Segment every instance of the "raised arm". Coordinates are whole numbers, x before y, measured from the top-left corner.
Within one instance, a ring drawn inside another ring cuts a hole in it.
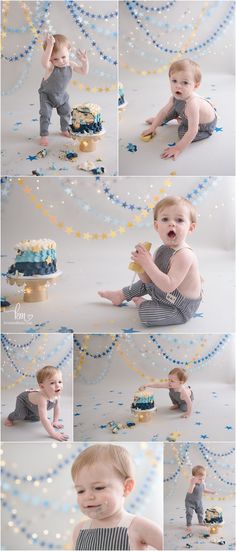
[[[157,114],[154,118],[152,123],[147,130],[143,132],[143,135],[147,135],[152,133],[155,132],[156,128],[161,125],[168,114],[173,105],[173,97],[171,97],[168,102]]]
[[[196,477],[193,476],[190,480],[190,482],[187,492],[191,494],[193,491],[195,487],[197,481]]]
[[[87,75],[89,71],[89,61],[87,56],[87,52],[84,50],[78,50],[76,54],[81,64],[79,65],[76,63],[72,61],[71,60],[70,64],[73,70],[78,73],[85,75]]]
[[[42,66],[46,69],[50,69],[52,68],[52,64],[50,60],[51,58],[53,47],[55,43],[55,39],[54,39],[53,35],[49,34],[47,35],[46,44],[46,48],[43,53],[42,56],[41,60]]]
[[[154,284],[166,293],[174,291],[182,282],[185,278],[193,262],[193,254],[191,250],[187,248],[182,249],[175,254],[168,274],[164,274],[156,265],[151,256],[141,244],[137,246],[137,247],[135,252],[131,255],[132,260],[139,263],[143,268]]]

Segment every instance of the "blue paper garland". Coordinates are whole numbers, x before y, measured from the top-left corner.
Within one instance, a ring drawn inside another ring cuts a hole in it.
[[[212,350],[202,357],[195,360],[191,361],[191,364],[197,366],[210,360],[222,349],[229,340],[230,338],[230,334],[226,334],[222,337],[221,337],[217,344]],[[150,340],[156,345],[158,349],[161,353],[164,359],[173,364],[177,366],[185,366],[189,365],[190,361],[189,360],[185,360],[183,361],[172,358],[163,348],[161,344],[157,341],[156,336],[152,335],[150,335]]]
[[[108,345],[103,352],[99,352],[95,354],[93,354],[89,352],[85,349],[82,346],[80,342],[76,336],[74,336],[74,341],[75,345],[79,348],[80,352],[84,352],[86,356],[88,356],[94,359],[96,359],[101,358],[106,356],[112,352],[115,346],[117,341],[120,339],[120,335],[116,333],[115,338],[112,342],[111,345]]]

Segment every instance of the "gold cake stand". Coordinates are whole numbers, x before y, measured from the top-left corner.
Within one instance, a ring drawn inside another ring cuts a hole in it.
[[[145,410],[140,410],[132,408],[131,407],[131,412],[134,416],[134,417],[138,419],[138,422],[142,423],[147,422],[151,420],[153,416],[153,414],[157,412],[157,407],[154,407],[154,408],[144,411]]]
[[[96,146],[98,141],[103,137],[106,132],[105,128],[99,132],[95,134],[74,133],[71,129],[70,131],[70,135],[72,139],[79,142],[75,149],[76,152],[92,152],[96,150]]]
[[[25,276],[21,275],[18,276],[9,274],[7,276],[7,282],[11,285],[15,284],[19,287],[24,286],[23,293],[23,302],[39,302],[48,300],[48,288],[51,284],[55,284],[55,282],[60,275],[61,277],[62,271],[58,271],[54,273],[46,275]]]
[[[123,111],[124,113],[128,105],[128,103],[126,100],[123,104],[119,105],[118,106],[119,118],[121,118]]]
[[[220,523],[218,523],[210,524],[208,525],[210,529],[210,533],[211,535],[216,534],[220,533],[219,532],[219,528],[221,528],[223,526],[224,522]]]

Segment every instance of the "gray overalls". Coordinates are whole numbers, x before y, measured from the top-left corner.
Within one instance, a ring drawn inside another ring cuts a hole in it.
[[[166,124],[168,121],[179,118],[181,119],[181,123],[178,127],[178,135],[180,139],[184,136],[188,129],[188,120],[184,113],[186,104],[186,100],[179,100],[173,97],[174,104],[170,111],[163,121],[162,125]],[[215,128],[217,120],[217,116],[215,112],[215,116],[212,122],[206,123],[199,123],[198,132],[192,141],[193,142],[202,140],[208,138],[213,132]]]
[[[121,521],[118,526],[111,528],[90,528],[91,522],[90,520],[84,523],[84,527],[80,530],[75,547],[76,550],[91,551],[126,551],[130,550],[129,538],[128,533],[128,529],[134,517],[133,515],[126,513],[124,517]]]
[[[186,516],[186,522],[187,526],[191,526],[192,518],[194,510],[195,511],[197,515],[199,523],[203,523],[204,517],[204,512],[202,502],[202,497],[204,489],[204,484],[202,483],[200,484],[196,484],[192,493],[187,493],[186,496],[185,500]]]
[[[24,391],[17,396],[15,410],[8,415],[8,419],[12,421],[23,420],[27,420],[33,422],[40,420],[38,410],[38,406],[34,404],[30,401],[28,397],[30,390],[28,391]],[[47,403],[47,410],[54,408],[56,404],[56,402],[48,400]]]
[[[122,288],[126,300],[129,301],[136,297],[140,297],[149,294],[152,300],[147,300],[140,304],[139,309],[139,314],[141,322],[148,326],[163,326],[184,323],[190,319],[197,310],[203,297],[195,299],[185,297],[176,289],[170,293],[166,293],[162,291],[153,283],[144,283],[140,280],[129,287]],[[167,274],[169,270],[170,259],[177,251],[163,244],[157,251],[155,257],[155,264],[163,273]]]
[[[72,68],[68,65],[63,67],[55,67],[47,80],[43,79],[40,86],[39,90],[38,90],[40,98],[40,136],[47,136],[49,124],[51,119],[52,109],[56,107],[57,112],[60,117],[60,121],[61,131],[63,132],[68,130],[70,122],[71,109],[68,102],[69,98],[66,88],[72,76]]]
[[[169,396],[173,404],[178,406],[181,411],[186,412],[187,410],[187,404],[185,400],[181,399],[180,395],[181,393],[172,388],[169,391]],[[191,389],[191,393],[190,398],[192,402],[194,398],[192,390]],[[190,388],[189,386],[188,388]]]

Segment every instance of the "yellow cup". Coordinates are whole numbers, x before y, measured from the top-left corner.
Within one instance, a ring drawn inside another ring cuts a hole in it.
[[[130,264],[128,266],[129,269],[137,273],[144,273],[145,270],[136,262],[130,262]],[[142,244],[148,252],[149,251],[150,251],[152,244],[153,243],[147,242],[142,243]]]

